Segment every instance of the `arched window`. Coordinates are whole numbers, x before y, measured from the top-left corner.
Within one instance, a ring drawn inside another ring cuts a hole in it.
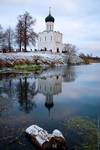
[[[46,38],[45,36],[45,40],[46,42]]]
[[[50,31],[51,29],[51,24],[50,26]]]
[[[51,42],[52,40],[52,35],[51,37]]]

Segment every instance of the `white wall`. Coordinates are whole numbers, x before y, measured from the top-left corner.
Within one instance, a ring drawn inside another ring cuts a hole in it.
[[[61,51],[62,53],[62,33],[58,32],[55,31],[54,34],[54,42],[55,40],[54,45],[54,50],[56,53],[58,48],[60,53]]]
[[[59,50],[59,52],[62,52],[62,33],[53,31],[44,31],[40,33],[39,32],[38,41],[38,48],[39,50],[47,48],[45,49],[49,50],[47,51],[52,50],[52,52],[57,52],[57,47]]]
[[[54,29],[54,23],[52,22],[47,22],[46,25],[46,31],[53,31]]]
[[[49,50],[53,50],[54,45],[53,47],[54,43],[53,40],[53,31],[48,31],[50,32],[45,31],[41,33],[39,33],[38,42],[38,48],[39,50],[47,48],[45,49]]]

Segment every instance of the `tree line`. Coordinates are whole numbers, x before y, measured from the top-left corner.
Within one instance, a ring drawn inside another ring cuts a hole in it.
[[[3,52],[11,52],[15,51],[15,47],[17,47],[16,51],[21,52],[21,51],[25,52],[27,51],[27,47],[31,45],[35,46],[37,35],[34,31],[34,27],[36,20],[37,19],[33,19],[31,15],[27,12],[26,12],[23,14],[18,16],[17,21],[17,23],[15,29],[13,29],[10,27],[8,27],[5,31],[1,25],[0,26],[0,51]]]

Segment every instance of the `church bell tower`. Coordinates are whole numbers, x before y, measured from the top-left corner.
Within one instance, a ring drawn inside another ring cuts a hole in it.
[[[49,9],[49,14],[45,19],[46,27],[46,31],[53,31],[54,29],[54,24],[55,20],[53,16],[51,14],[51,6]]]

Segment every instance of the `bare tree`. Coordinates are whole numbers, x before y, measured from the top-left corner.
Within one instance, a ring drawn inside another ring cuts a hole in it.
[[[14,38],[14,32],[11,28],[10,26],[5,32],[4,37],[5,35],[6,46],[9,52],[11,52],[13,50]]]
[[[1,48],[3,53],[7,52],[8,50],[6,39],[6,36],[4,32],[2,36],[2,41]]]
[[[19,47],[19,50],[17,50],[21,52],[22,48],[23,36],[23,25],[21,20],[18,20],[18,23],[16,27],[16,41]]]
[[[6,52],[7,47],[6,44],[5,32],[3,30],[2,26],[0,24],[0,51],[2,52]]]
[[[23,13],[25,14],[19,16],[18,20],[17,29],[17,42],[19,45],[19,46],[21,50],[21,45],[23,45],[25,53],[27,50],[27,46],[31,43],[33,45],[35,45],[35,39],[37,35],[34,31],[33,28],[33,27],[35,24],[36,20],[33,20],[32,16],[29,16],[31,15],[27,12]]]
[[[83,53],[80,53],[79,56],[81,58],[85,58],[87,56]]]
[[[3,29],[1,25],[0,26],[0,51],[2,51],[2,46],[3,34]]]
[[[76,50],[77,52],[76,46],[68,43],[69,44],[64,44],[63,53],[65,53],[67,56],[67,64],[70,64],[72,56],[76,55]]]
[[[2,37],[3,30],[1,24],[0,26],[0,40]]]

